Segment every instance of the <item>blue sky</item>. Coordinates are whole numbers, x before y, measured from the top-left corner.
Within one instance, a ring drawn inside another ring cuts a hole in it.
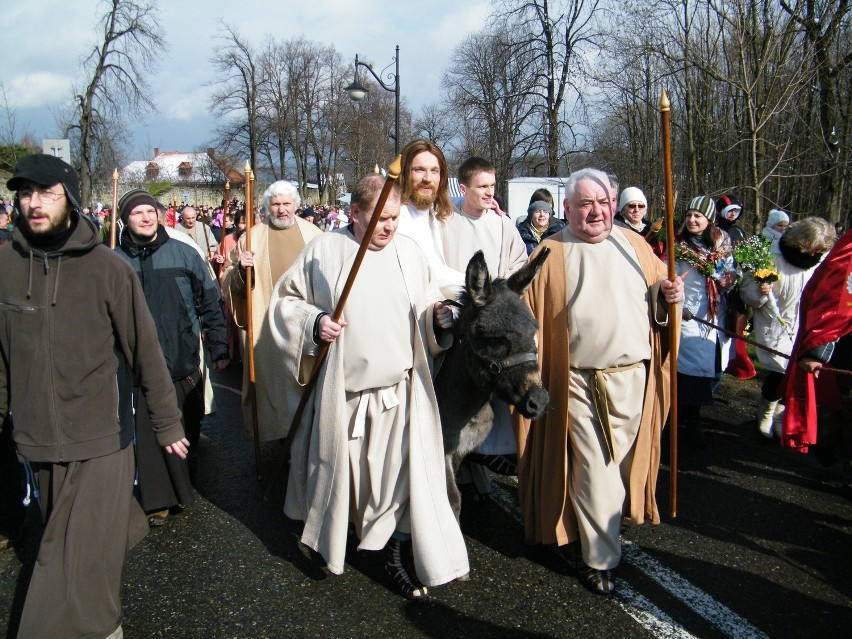
[[[344,57],[354,61],[355,53],[379,69],[392,62],[395,45],[400,44],[400,77],[402,98],[413,111],[440,99],[440,82],[452,49],[465,36],[484,27],[491,8],[488,0],[434,0],[424,3],[383,0],[325,0],[297,1],[241,0],[233,3],[216,0],[160,0],[160,23],[168,44],[155,75],[149,78],[158,110],[143,122],[131,124],[133,138],[128,159],[148,159],[155,148],[186,151],[207,147],[214,126],[208,110],[209,82],[214,78],[210,60],[221,18],[259,47],[270,37],[282,41],[299,35],[316,42],[333,44]],[[67,108],[72,83],[82,81],[80,61],[97,39],[96,23],[105,6],[96,0],[37,0],[31,3],[18,0],[0,13],[0,29],[6,44],[0,60],[0,78],[10,107],[15,111],[17,134],[28,132],[38,139],[58,136],[54,116]],[[5,105],[0,102],[0,131],[8,128]]]

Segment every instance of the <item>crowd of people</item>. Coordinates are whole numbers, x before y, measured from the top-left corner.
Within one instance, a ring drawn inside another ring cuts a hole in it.
[[[557,204],[546,188],[534,192],[522,223],[512,222],[496,196],[495,166],[482,157],[467,158],[457,170],[462,198],[450,200],[448,164],[440,148],[426,140],[414,140],[401,153],[401,173],[380,210],[375,210],[386,179],[373,174],[358,181],[347,208],[304,206],[292,183],[277,180],[264,191],[257,213],[234,200],[219,208],[164,206],[143,189],[131,189],[118,200],[116,250],[102,242],[103,211],[81,207],[78,173],[60,159],[40,154],[21,159],[8,183],[17,217],[11,232],[6,207],[0,208],[0,410],[3,415],[0,530],[7,545],[18,537],[26,514],[19,495],[21,459],[31,488],[37,488],[44,532],[21,618],[19,637],[121,637],[120,577],[127,550],[191,501],[203,418],[216,408],[208,373],[252,357],[254,367],[243,366],[243,429],[259,441],[292,440],[284,509],[288,517],[305,523],[298,543],[335,573],[344,571],[347,541],[353,530],[360,550],[381,551],[389,583],[406,599],[425,600],[431,588],[470,577],[465,539],[448,500],[442,434],[433,378],[453,340],[458,313],[446,300],[464,300],[466,266],[479,250],[493,278],[506,278],[544,250],[550,255],[523,297],[538,323],[537,361],[551,407],[534,421],[498,399],[491,400],[491,434],[456,473],[465,500],[487,499],[493,471],[517,475],[525,541],[575,549],[580,577],[589,589],[604,596],[614,592],[622,526],[660,522],[655,492],[672,375],[677,377],[679,409],[688,445],[705,446],[699,409],[710,404],[723,374],[754,375],[743,337],[748,330],[766,374],[754,419],[758,433],[804,453],[814,445],[849,464],[850,371],[852,316],[852,238],[822,219],[772,209],[762,233],[752,238],[738,225],[744,205],[732,195],[697,195],[688,201],[674,244],[676,278],[668,279],[665,245],[641,187],[619,188],[613,175],[591,168],[574,172],[565,180],[565,200]],[[816,424],[817,404],[832,409],[828,427]],[[63,330],[85,322],[89,332]],[[314,392],[302,402],[309,379]],[[294,424],[300,400],[306,407]]]

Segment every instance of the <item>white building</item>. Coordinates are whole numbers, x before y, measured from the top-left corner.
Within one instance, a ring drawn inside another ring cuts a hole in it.
[[[135,161],[122,168],[119,173],[120,192],[136,187],[146,188],[155,183],[161,183],[165,190],[157,198],[165,204],[188,204],[200,206],[220,206],[224,198],[224,190],[226,182],[230,182],[230,197],[244,200],[244,174],[233,168],[224,160],[216,156],[213,148],[209,148],[204,152],[161,151],[155,147],[153,159]]]

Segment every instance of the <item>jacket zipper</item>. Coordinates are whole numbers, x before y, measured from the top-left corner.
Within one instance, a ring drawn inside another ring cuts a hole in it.
[[[48,367],[50,379],[50,390],[51,404],[53,408],[53,424],[59,456],[59,462],[65,462],[62,446],[61,431],[59,425],[58,413],[56,402],[56,388],[54,372],[54,356],[52,347],[53,343],[53,332],[52,317],[50,299],[50,292],[54,289],[51,285],[51,271],[48,254],[44,253],[45,263],[46,280],[45,295],[45,320],[46,342],[48,353]]]

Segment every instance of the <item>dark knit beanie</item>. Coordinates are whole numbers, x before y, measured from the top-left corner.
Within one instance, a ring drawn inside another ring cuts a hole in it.
[[[147,204],[159,211],[158,203],[152,195],[140,187],[126,192],[121,196],[118,202],[118,215],[125,224],[130,213],[135,207],[143,204]]]

